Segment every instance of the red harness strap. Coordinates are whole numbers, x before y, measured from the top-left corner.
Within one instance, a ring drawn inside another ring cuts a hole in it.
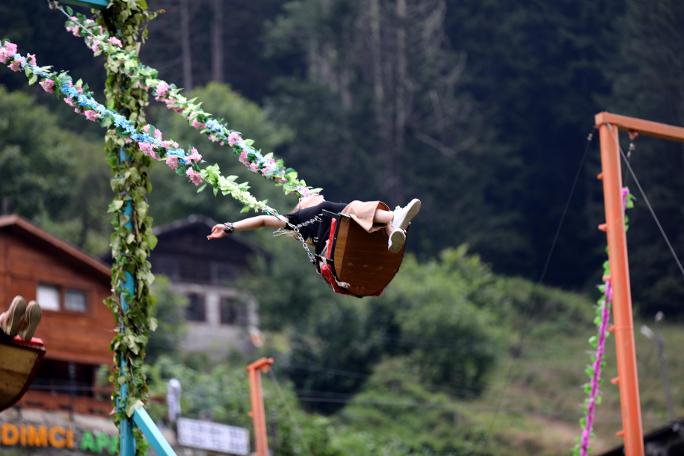
[[[347,290],[339,286],[330,266],[325,262],[320,269],[323,277],[331,286],[336,293],[345,294],[352,294]],[[332,249],[334,236],[336,231],[337,219],[333,218],[331,221],[330,232],[327,248],[325,254],[325,258],[331,259]]]

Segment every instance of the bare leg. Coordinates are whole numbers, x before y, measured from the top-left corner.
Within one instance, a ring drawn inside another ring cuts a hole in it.
[[[394,217],[394,213],[392,211],[388,211],[381,209],[377,209],[374,215],[374,223],[380,225],[385,225],[385,230],[388,236],[392,233],[392,227],[391,223]]]

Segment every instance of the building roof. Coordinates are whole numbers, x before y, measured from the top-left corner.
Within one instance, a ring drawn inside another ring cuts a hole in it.
[[[212,227],[218,223],[210,217],[192,214],[187,217],[174,221],[168,224],[158,226],[153,229],[154,234],[162,241],[165,238],[169,238],[184,232],[200,232],[207,235],[210,233]],[[234,236],[230,236],[207,243],[205,239],[201,235],[198,239],[202,244],[211,245],[209,249],[214,251],[231,247],[234,249],[237,248],[241,251],[251,254],[266,255],[263,251],[249,242]]]
[[[64,241],[61,240],[34,225],[25,219],[17,215],[5,215],[0,217],[0,230],[9,232],[24,238],[37,247],[41,247],[47,251],[57,254],[63,257],[65,261],[78,269],[89,272],[103,280],[104,282],[109,283],[111,279],[111,269],[97,259],[90,256]]]

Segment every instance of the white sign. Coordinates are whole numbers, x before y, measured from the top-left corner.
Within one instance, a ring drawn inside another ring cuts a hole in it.
[[[178,418],[177,423],[177,437],[178,443],[182,446],[218,452],[249,456],[249,433],[247,429],[227,425],[204,421],[182,418]]]

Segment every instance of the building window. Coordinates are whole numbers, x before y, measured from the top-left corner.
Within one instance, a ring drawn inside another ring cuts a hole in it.
[[[72,289],[67,289],[65,292],[65,297],[64,306],[65,310],[75,312],[86,312],[87,309],[86,304],[87,300],[86,297],[86,293],[80,290]]]
[[[188,305],[186,309],[186,317],[188,321],[205,322],[206,320],[206,312],[205,299],[204,295],[196,293],[189,293],[187,296],[189,301]]]
[[[248,307],[246,303],[240,300],[230,297],[222,297],[220,303],[220,323],[223,325],[237,325],[246,326],[248,323]]]
[[[59,288],[53,285],[39,284],[37,290],[37,301],[41,308],[48,310],[59,311],[60,307],[59,303],[60,299],[60,293]]]

